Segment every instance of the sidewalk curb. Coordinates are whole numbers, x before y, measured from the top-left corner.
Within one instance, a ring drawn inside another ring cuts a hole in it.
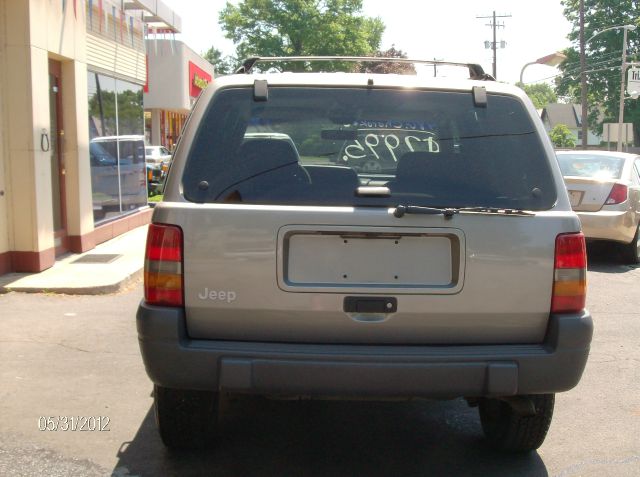
[[[50,287],[46,288],[28,287],[20,287],[22,286],[13,287],[9,285],[5,286],[0,286],[0,294],[4,294],[12,292],[25,293],[46,293],[72,295],[103,295],[117,293],[127,288],[131,285],[139,280],[142,276],[142,267],[140,269],[128,275],[115,283],[85,287]]]

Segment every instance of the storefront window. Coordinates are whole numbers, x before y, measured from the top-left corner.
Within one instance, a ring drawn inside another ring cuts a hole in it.
[[[88,78],[89,127],[90,139],[90,157],[94,218],[96,222],[115,217],[145,205],[147,196],[144,151],[144,131],[142,93],[142,86],[89,71]]]

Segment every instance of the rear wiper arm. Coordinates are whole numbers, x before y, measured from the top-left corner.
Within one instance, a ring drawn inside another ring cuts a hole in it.
[[[447,219],[451,219],[455,214],[459,214],[461,212],[473,212],[491,214],[509,215],[530,216],[534,216],[534,213],[525,211],[521,209],[486,207],[465,207],[445,208],[429,207],[409,205],[405,205],[399,204],[394,211],[394,216],[400,218],[407,214],[414,214],[437,215],[442,214]]]
[[[449,219],[453,217],[453,215],[458,213],[458,209],[448,208],[440,208],[419,206],[409,205],[404,205],[400,204],[395,208],[394,215],[395,217],[400,218],[407,214],[441,215],[442,214],[445,218]]]

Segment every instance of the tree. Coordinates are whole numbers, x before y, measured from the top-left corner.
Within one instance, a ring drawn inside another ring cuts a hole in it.
[[[534,105],[537,109],[541,109],[547,106],[548,104],[557,102],[558,98],[553,88],[549,84],[545,83],[526,85],[521,83],[517,84],[522,88],[532,101]]]
[[[362,0],[243,0],[237,6],[228,2],[219,15],[219,22],[227,38],[231,39],[236,46],[236,58],[243,59],[252,56],[284,56],[337,55],[358,56],[370,54],[378,49],[385,26],[379,18],[372,18],[362,15]],[[301,70],[309,67],[301,63],[293,63],[289,68]],[[322,65],[326,69],[337,69],[342,65]]]
[[[107,136],[116,135],[117,130],[120,135],[135,134],[144,134],[144,125],[143,92],[141,87],[137,90],[124,90],[117,93],[117,123],[118,128],[116,129],[116,94],[114,91],[100,90],[92,95],[89,99],[89,115],[92,119],[97,130],[94,132],[101,136]]]
[[[356,71],[365,73],[398,74],[416,74],[415,66],[411,63],[404,63],[400,62],[396,63],[392,62],[369,62],[360,64],[356,67]],[[378,51],[372,56],[384,58],[407,58],[406,53],[401,50],[396,49],[394,44],[388,50],[382,51]]]
[[[586,54],[586,68],[588,87],[588,114],[590,129],[601,133],[603,118],[598,116],[604,115],[604,122],[618,122],[621,72],[621,55],[623,36],[623,29],[605,31],[585,44]],[[608,27],[631,24],[640,25],[640,17],[637,0],[584,0],[585,10],[585,41]],[[580,91],[579,32],[579,0],[563,0],[564,14],[573,27],[568,39],[573,40],[574,46],[564,51],[568,58],[560,67],[562,74],[556,78],[556,90],[558,94],[579,103]],[[637,101],[627,100],[625,104],[624,121],[634,123],[636,138],[640,132],[640,106]],[[640,35],[637,31],[628,31],[629,61],[638,61],[637,51],[640,46]]]
[[[563,124],[557,124],[549,133],[550,138],[555,147],[572,148],[576,146],[576,139],[569,129],[567,125]]]
[[[236,58],[227,55],[223,57],[221,51],[213,47],[212,47],[203,54],[203,58],[210,62],[214,67],[216,76],[231,74],[240,66]]]

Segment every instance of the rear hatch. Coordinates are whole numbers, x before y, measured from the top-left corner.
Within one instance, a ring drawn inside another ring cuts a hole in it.
[[[183,232],[185,309],[189,336],[201,339],[320,343],[405,343],[409,344],[536,343],[544,340],[553,288],[555,236],[580,229],[574,213],[552,210],[557,198],[557,186],[537,132],[519,99],[489,94],[487,108],[473,104],[471,92],[452,92],[273,87],[266,102],[255,102],[252,89],[238,88],[217,93],[202,118],[198,130],[186,135],[192,143],[184,164],[176,163],[185,201],[159,204],[153,221],[179,225]],[[362,169],[361,163],[377,161],[385,167]]]

